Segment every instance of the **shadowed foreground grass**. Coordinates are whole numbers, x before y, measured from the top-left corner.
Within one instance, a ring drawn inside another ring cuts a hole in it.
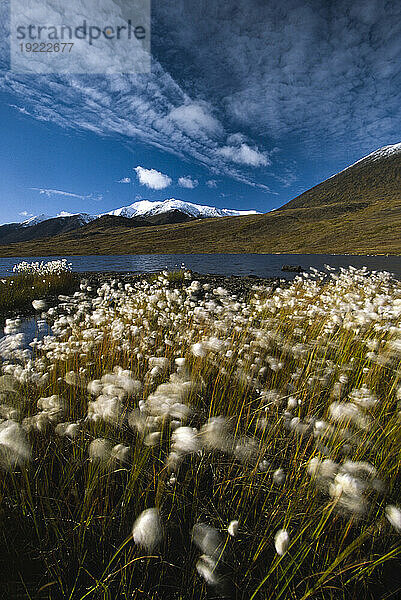
[[[17,311],[28,307],[34,299],[47,297],[51,295],[56,296],[63,293],[69,293],[76,283],[76,276],[69,272],[58,274],[48,274],[44,275],[36,274],[18,274],[11,277],[0,279],[0,316],[13,311]]]
[[[47,312],[55,336],[34,344],[32,357],[18,345],[17,325],[2,347],[0,457],[3,473],[0,482],[0,567],[5,597],[41,599],[201,599],[222,597],[241,599],[335,599],[399,597],[401,436],[400,429],[400,339],[401,285],[386,275],[351,269],[336,275],[330,273],[299,277],[285,289],[256,286],[247,302],[224,290],[193,281],[190,273],[184,274],[185,286],[176,290],[177,276],[165,273],[152,280],[123,285],[117,278],[93,291],[85,280],[78,295],[60,298],[60,306]]]

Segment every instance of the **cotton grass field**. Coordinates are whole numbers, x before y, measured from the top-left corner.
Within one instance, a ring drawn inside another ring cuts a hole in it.
[[[0,386],[0,556],[1,582],[4,598],[60,599],[202,599],[211,598],[299,600],[314,599],[369,599],[400,598],[401,510],[401,370],[401,284],[388,274],[350,268],[334,274],[329,267],[323,274],[313,271],[279,287],[260,285],[243,297],[195,280],[191,272],[162,273],[152,279],[123,284],[115,278],[95,289],[84,279],[75,295],[59,297],[58,306],[45,310],[45,303],[35,302],[39,317],[51,323],[53,334],[24,347],[18,320],[8,319],[0,349],[2,356]]]
[[[75,277],[70,270],[70,266],[65,259],[52,261],[47,263],[41,262],[28,263],[25,261],[14,266],[13,272],[13,276],[0,279],[0,315],[12,311],[25,309],[26,304],[38,297],[42,297],[51,294],[56,295],[62,293],[67,293],[74,287]]]

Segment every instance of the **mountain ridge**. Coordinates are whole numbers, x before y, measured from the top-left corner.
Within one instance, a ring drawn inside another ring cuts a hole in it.
[[[142,200],[99,215],[91,215],[87,213],[72,213],[63,211],[53,218],[43,214],[32,216],[21,223],[8,223],[0,226],[0,245],[29,241],[57,235],[73,231],[94,223],[100,228],[110,227],[114,228],[118,225],[125,227],[138,227],[168,224],[184,222],[195,219],[202,219],[214,217],[237,216],[245,214],[260,214],[255,211],[240,211],[232,209],[221,209],[214,207],[185,202],[174,198],[170,198],[163,201],[156,201]],[[127,219],[131,223],[126,223],[117,219]]]
[[[58,215],[54,216],[43,214],[31,216],[20,224],[25,227],[37,225],[41,222],[52,219],[68,217],[81,217],[83,221],[89,222],[106,215],[119,216],[130,218],[138,216],[146,217],[158,214],[168,213],[172,211],[179,211],[195,218],[207,218],[225,216],[238,216],[248,214],[261,214],[257,211],[251,210],[221,209],[213,206],[201,205],[172,198],[161,201],[142,200],[137,201],[130,205],[125,206],[95,215],[87,213],[71,213],[67,211],[61,211]],[[7,223],[3,225],[13,225],[18,223]]]
[[[241,211],[233,209],[221,209],[214,207],[192,203],[173,198],[169,198],[162,201],[141,200],[127,206],[104,213],[98,216],[110,215],[131,217],[134,216],[151,216],[155,214],[159,214],[173,210],[178,210],[196,218],[205,218],[225,216],[239,216],[247,214],[260,214],[256,211]]]

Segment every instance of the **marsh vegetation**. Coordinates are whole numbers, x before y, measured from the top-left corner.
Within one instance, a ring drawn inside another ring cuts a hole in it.
[[[401,549],[401,444],[400,421],[401,285],[388,274],[350,268],[334,274],[329,268],[323,273],[312,271],[279,288],[258,284],[246,298],[196,280],[190,272],[160,274],[151,281],[124,283],[114,278],[96,288],[82,279],[79,293],[59,296],[59,304],[40,315],[51,323],[53,334],[24,347],[18,321],[9,318],[5,337],[0,343],[2,375],[0,379],[0,507],[0,563],[6,597],[93,599],[197,599],[223,597],[241,599],[337,599],[395,597]]]
[[[70,293],[76,282],[76,277],[71,271],[66,259],[54,261],[29,263],[25,262],[20,263],[14,267],[13,276],[0,278],[0,318],[4,315],[14,311],[23,310],[36,298],[44,298],[50,295],[55,296],[62,293]]]

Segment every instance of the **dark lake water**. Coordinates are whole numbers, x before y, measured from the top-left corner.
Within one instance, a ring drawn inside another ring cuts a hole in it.
[[[51,327],[47,322],[35,316],[26,319],[22,318],[21,321],[21,325],[18,330],[18,333],[24,333],[24,339],[22,344],[24,348],[29,348],[29,345],[35,338],[42,341],[44,337],[49,335],[53,335]],[[2,336],[3,330],[0,326],[0,356],[2,356],[1,344],[6,339]]]
[[[256,254],[157,254],[153,255],[129,255],[46,257],[22,257],[0,258],[0,277],[12,274],[12,266],[24,260],[30,262],[55,260],[59,258],[65,258],[72,263],[73,272],[97,271],[142,272],[152,272],[164,269],[172,270],[183,266],[200,273],[209,273],[227,275],[255,275],[263,277],[279,277],[292,278],[295,274],[282,272],[282,265],[299,265],[306,270],[310,267],[321,269],[327,264],[335,268],[344,267],[351,265],[355,267],[365,266],[372,270],[383,270],[392,272],[396,277],[401,279],[401,256],[364,256],[348,255]]]

